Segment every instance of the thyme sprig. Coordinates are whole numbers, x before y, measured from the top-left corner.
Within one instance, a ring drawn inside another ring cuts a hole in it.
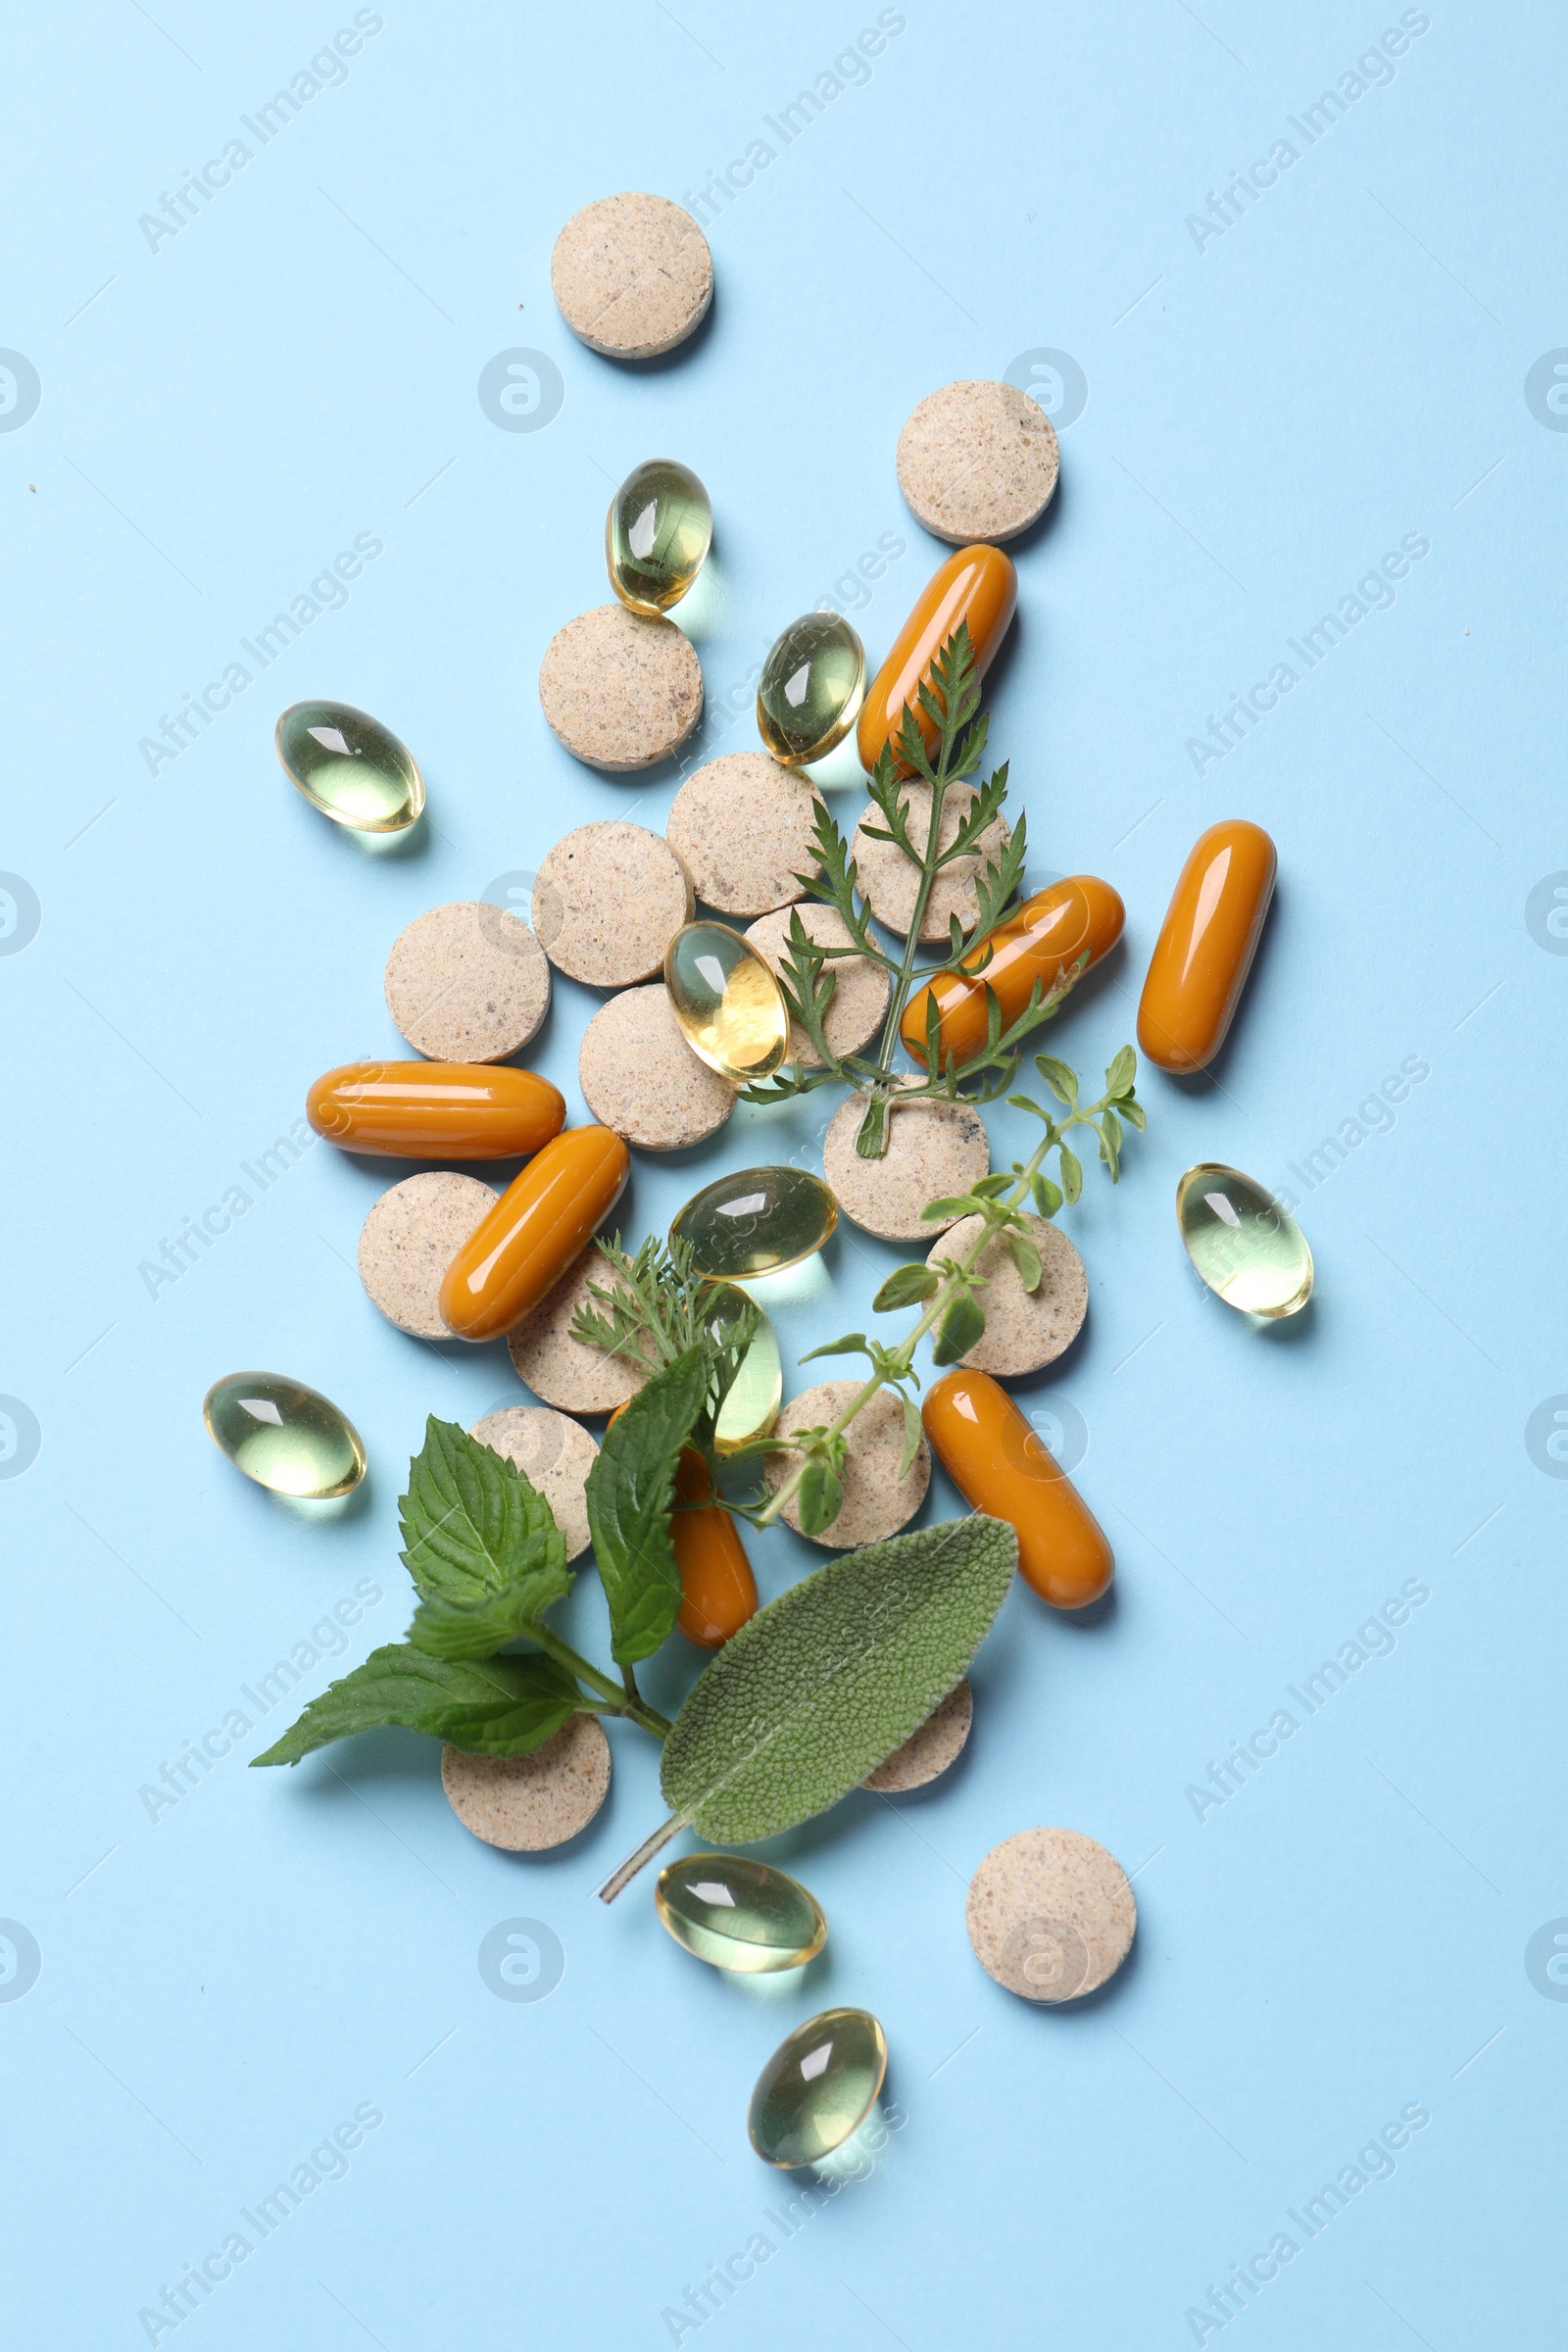
[[[713,1365],[709,1396],[689,1441],[712,1466],[715,1458],[715,1427],[720,1410],[762,1319],[760,1308],[735,1290],[733,1311],[715,1312],[715,1285],[696,1272],[691,1246],[678,1235],[665,1242],[651,1235],[632,1255],[625,1250],[618,1233],[596,1243],[611,1277],[604,1285],[590,1281],[586,1287],[596,1306],[578,1308],[570,1335],[586,1345],[619,1356],[650,1377],[697,1348],[704,1350]]]

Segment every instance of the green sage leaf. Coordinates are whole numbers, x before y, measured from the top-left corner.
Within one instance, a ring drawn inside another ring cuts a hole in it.
[[[423,1447],[411,1463],[409,1491],[400,1503],[405,1564],[423,1600],[477,1611],[505,1595],[514,1631],[522,1631],[522,1619],[538,1618],[571,1588],[565,1545],[549,1505],[515,1466],[452,1424],[430,1416]],[[512,1636],[503,1631],[492,1647]]]
[[[612,1656],[618,1664],[634,1663],[654,1653],[671,1630],[680,1605],[681,1586],[669,1532],[674,1475],[680,1454],[703,1408],[710,1375],[709,1352],[700,1347],[685,1351],[640,1390],[606,1435],[587,1479],[586,1497],[591,1537],[611,1615]]]
[[[976,1515],[859,1548],[807,1577],[758,1613],[712,1660],[685,1703],[664,1747],[661,1776],[665,1801],[708,1838],[725,1843],[755,1841],[788,1830],[846,1796],[921,1724],[963,1674],[1007,1592],[1017,1555],[1016,1533],[1003,1521]]]
[[[940,1286],[940,1276],[935,1268],[919,1263],[909,1263],[896,1269],[879,1289],[873,1300],[873,1311],[886,1312],[917,1303],[931,1297]]]
[[[945,1312],[937,1326],[933,1348],[933,1362],[940,1366],[956,1362],[980,1340],[985,1330],[985,1314],[971,1294],[965,1293],[955,1299]]]
[[[584,1702],[576,1683],[554,1660],[540,1654],[459,1662],[439,1660],[408,1644],[387,1644],[309,1703],[301,1717],[275,1744],[252,1760],[256,1767],[295,1763],[317,1747],[361,1732],[396,1725],[446,1740],[470,1752],[501,1756],[528,1754],[561,1728]]]

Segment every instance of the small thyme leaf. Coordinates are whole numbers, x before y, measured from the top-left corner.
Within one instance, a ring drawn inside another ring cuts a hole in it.
[[[810,1538],[824,1533],[838,1515],[843,1503],[843,1492],[840,1480],[832,1468],[821,1459],[810,1459],[808,1464],[799,1489],[798,1506],[802,1532]]]
[[[933,1361],[940,1366],[955,1363],[972,1348],[984,1334],[985,1316],[977,1300],[965,1291],[954,1298],[937,1327],[933,1349]]]
[[[912,1398],[906,1395],[902,1397],[905,1425],[905,1440],[898,1476],[900,1483],[907,1476],[919,1450],[924,1434],[920,1410]]]
[[[934,1295],[940,1285],[940,1277],[936,1268],[920,1263],[910,1263],[896,1269],[881,1286],[872,1301],[873,1311],[885,1312],[915,1304]]]
[[[1059,1165],[1063,1196],[1069,1205],[1076,1202],[1080,1196],[1082,1188],[1082,1169],[1078,1160],[1063,1141],[1059,1147]]]
[[[1041,1253],[1031,1235],[1021,1229],[1014,1227],[1008,1229],[1005,1236],[1007,1248],[1025,1292],[1031,1295],[1038,1291],[1043,1277],[1043,1262]]]

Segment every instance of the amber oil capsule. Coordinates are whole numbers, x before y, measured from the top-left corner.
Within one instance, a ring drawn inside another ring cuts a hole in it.
[[[630,1156],[625,1143],[604,1126],[589,1126],[563,1131],[544,1147],[509,1187],[449,1266],[440,1290],[440,1313],[455,1336],[479,1344],[513,1330],[550,1292],[617,1201],[629,1176]]]
[[[1093,876],[1076,876],[1057,882],[1029,900],[989,940],[966,956],[960,972],[942,975],[911,998],[901,1022],[901,1039],[912,1058],[925,1067],[929,1004],[934,1000],[939,1012],[939,1060],[962,1065],[984,1048],[987,1035],[987,988],[997,994],[1004,1029],[1025,1011],[1037,978],[1044,998],[1064,976],[1070,984],[1079,976],[1072,968],[1087,953],[1084,974],[1095,967],[1120,939],[1126,915],[1120,896],[1112,887]]]
[[[971,1507],[1010,1523],[1019,1538],[1019,1572],[1040,1596],[1060,1610],[1079,1609],[1100,1598],[1112,1581],[1113,1551],[1097,1521],[1009,1395],[986,1373],[959,1368],[946,1375],[928,1392],[921,1416],[928,1441],[951,1478]]]
[[[676,1622],[678,1630],[699,1648],[719,1650],[758,1610],[756,1578],[731,1511],[715,1500],[708,1464],[696,1447],[684,1447],[680,1456],[674,1483],[675,1507],[670,1518],[671,1544],[681,1580],[682,1599]],[[611,1416],[611,1427],[627,1408],[622,1403]]]
[[[1278,855],[1269,834],[1249,820],[1235,819],[1213,825],[1200,837],[1181,871],[1148,969],[1139,1007],[1137,1033],[1143,1054],[1170,1074],[1200,1071],[1217,1054],[1234,1017],[1260,937],[1275,884]]]
[[[866,695],[858,722],[857,743],[862,765],[870,771],[884,746],[892,742],[897,760],[897,737],[906,706],[910,704],[928,751],[937,741],[938,726],[917,703],[919,683],[930,685],[930,665],[960,621],[966,622],[974,652],[976,680],[983,678],[1010,624],[1017,598],[1017,573],[1010,557],[995,546],[979,544],[957,550],[928,581]]]
[[[551,1082],[529,1071],[501,1065],[415,1061],[348,1063],[325,1073],[309,1088],[305,1111],[313,1129],[342,1149],[368,1155],[466,1161],[523,1156],[537,1152],[561,1132],[566,1112],[564,1098]]]

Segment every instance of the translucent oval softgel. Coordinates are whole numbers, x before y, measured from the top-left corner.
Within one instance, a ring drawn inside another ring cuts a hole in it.
[[[823,1949],[828,1923],[813,1896],[794,1879],[764,1863],[731,1854],[704,1853],[687,1856],[664,1868],[656,1886],[656,1902],[660,1918],[672,1936],[695,1956],[720,1969],[745,1974],[772,1973],[805,1965]]]
[[[765,2161],[785,2170],[819,2163],[854,2134],[870,2114],[886,2078],[887,2047],[879,2021],[867,2011],[846,2007],[822,2012],[797,2028],[768,2060],[754,2087],[747,2124],[753,2146]]]
[[[721,1457],[769,1433],[776,1422],[782,1398],[781,1358],[776,1336],[767,1317],[759,1310],[760,1322],[719,1412],[714,1431],[715,1449]],[[709,1290],[705,1320],[710,1333],[722,1344],[740,1314],[753,1304],[733,1284],[713,1283]]]
[[[783,765],[804,765],[826,756],[843,740],[857,720],[864,698],[866,669],[863,645],[855,629],[838,613],[814,611],[798,618],[781,633],[765,659],[757,695],[757,724],[767,751]]]
[[[663,976],[673,1013],[686,1041],[703,1061],[732,1085],[742,1087],[766,1078],[781,1065],[788,1048],[789,1018],[781,989],[770,965],[739,933],[710,919],[686,924],[671,940],[664,956]]]
[[[613,593],[629,610],[651,615],[664,612],[689,592],[709,556],[713,518],[709,495],[697,475],[678,462],[658,458],[636,466],[616,492],[607,515],[606,542],[607,568]]]
[[[834,1194],[819,1178],[788,1164],[732,1171],[694,1195],[677,1213],[669,1233],[690,1243],[697,1272],[715,1280],[743,1280],[782,1270],[821,1249],[835,1229],[839,1211]]]
[[[332,1401],[307,1384],[269,1372],[241,1372],[218,1381],[209,1391],[203,1404],[204,1423],[219,1447],[245,1475],[270,1491],[296,1498],[324,1499],[345,1494],[359,1485],[368,1467],[364,1446],[352,1423]]]
[[[302,795],[330,819],[348,829],[371,833],[401,832],[416,823],[425,808],[425,791],[419,768],[402,742],[374,718],[351,706],[316,700],[285,709],[275,724],[275,750],[285,772]]]
[[[1242,1172],[1219,1163],[1200,1163],[1184,1173],[1177,1190],[1178,1226],[1188,1254],[1203,1283],[1231,1307],[1271,1319],[1288,1317],[1304,1307],[1312,1293],[1314,1272],[1311,1250],[1298,1226],[1267,1191]]]

